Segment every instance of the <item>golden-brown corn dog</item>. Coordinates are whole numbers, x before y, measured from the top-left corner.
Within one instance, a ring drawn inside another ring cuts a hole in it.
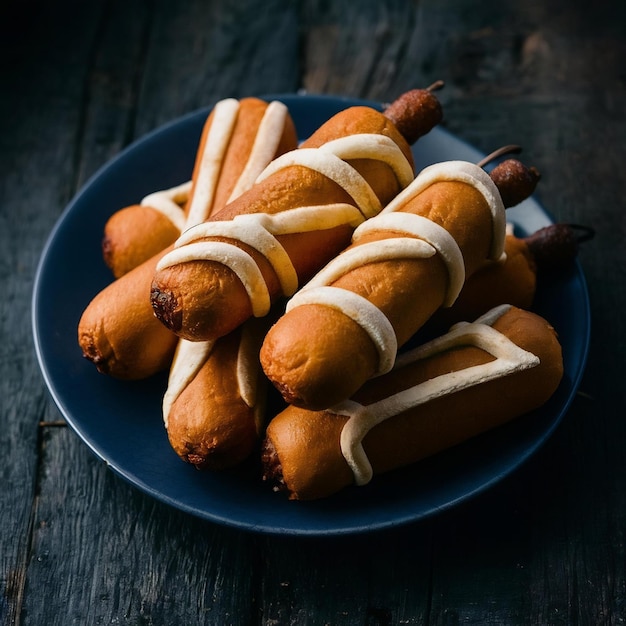
[[[376,217],[363,224],[355,231],[352,244],[330,263],[289,301],[286,313],[270,330],[261,350],[261,361],[265,373],[289,403],[314,409],[328,407],[350,396],[371,376],[385,372],[392,366],[398,346],[404,344],[440,307],[452,305],[467,278],[488,259],[497,260],[502,255],[505,235],[505,207],[496,183],[481,167],[467,162],[451,161],[429,166]]]
[[[507,229],[503,256],[495,261],[487,261],[467,279],[458,297],[452,306],[443,308],[436,312],[426,325],[428,332],[438,334],[456,322],[476,318],[495,306],[506,303],[529,310],[533,304],[539,279],[561,274],[571,267],[578,253],[579,244],[593,236],[593,231],[585,227],[561,223],[546,226],[525,237],[515,236],[511,224]]]
[[[351,399],[324,411],[313,411],[290,406],[269,422],[263,448],[264,477],[279,490],[285,490],[291,499],[309,500],[328,496],[352,484],[363,485],[376,475],[414,463],[527,413],[544,404],[557,389],[563,374],[561,348],[554,330],[546,320],[530,312],[503,304],[472,323],[460,323],[444,335],[400,356],[393,370],[387,374],[371,380]]]
[[[239,100],[231,98],[218,101],[211,111],[203,127],[191,181],[170,189],[152,193],[142,199],[140,203],[117,211],[106,223],[102,245],[104,260],[117,278],[174,243],[184,229],[205,219],[250,186],[263,167],[274,157],[292,149],[297,145],[295,128],[291,120],[284,115],[284,105],[277,102],[269,103],[257,98],[250,97]],[[203,193],[211,194],[194,205],[204,207],[200,213],[188,217],[188,209],[197,190],[193,183],[200,175],[200,168],[208,169],[213,179],[203,187]]]
[[[507,303],[526,309],[530,309],[535,296],[537,277],[537,267],[528,245],[524,238],[518,238],[511,232],[507,232],[503,254],[499,260],[487,261],[468,277],[456,301],[449,307],[444,308],[437,312],[436,317],[442,316],[446,321],[448,326],[457,321],[473,319],[497,305]]]
[[[174,243],[184,228],[186,219],[185,210],[191,185],[191,180],[176,187],[152,193],[143,198],[140,203],[128,206],[115,212],[106,222],[102,243],[103,259],[112,272],[114,278],[118,278]]]
[[[85,358],[94,363],[99,372],[121,379],[134,380],[146,378],[170,366],[178,338],[154,318],[146,290],[161,254],[148,260],[108,285],[93,298],[81,316],[78,327],[78,342]]]
[[[534,301],[539,278],[561,273],[571,266],[578,253],[578,245],[584,237],[592,236],[589,229],[585,229],[585,235],[577,235],[578,227],[568,224],[550,224],[525,237],[516,237],[511,224],[507,229],[503,255],[497,261],[487,261],[467,279],[458,297],[452,306],[441,309],[430,319],[427,325],[432,331],[436,328],[441,332],[456,322],[476,318],[497,305],[508,303],[523,309],[530,309]]]
[[[217,104],[207,120],[196,159],[188,201],[186,223],[192,225],[207,219],[213,212],[221,210],[227,201],[247,188],[274,157],[295,147],[297,139],[293,122],[284,104],[277,102],[267,103],[254,99],[246,99],[242,106],[235,100],[228,99]],[[84,311],[78,326],[78,341],[85,357],[94,362],[100,371],[119,378],[130,379],[145,378],[170,366],[178,339],[155,318],[150,300],[150,284],[158,262],[168,249],[153,256],[109,285],[97,295]]]
[[[265,425],[265,395],[267,381],[263,375],[258,358],[258,352],[266,329],[266,318],[250,320],[231,333],[213,342],[190,342],[180,339],[174,359],[163,404],[163,416],[170,444],[179,456],[199,469],[219,470],[234,466],[246,459],[258,445]]]
[[[372,108],[360,106],[342,111],[325,123],[299,148],[274,161],[261,175],[254,186],[207,222],[188,230],[177,242],[177,247],[160,261],[153,281],[152,300],[156,315],[167,327],[188,340],[208,340],[225,335],[251,316],[262,317],[279,297],[291,295],[298,286],[347,245],[356,226],[374,215],[413,179],[413,161],[409,144],[388,117]],[[420,94],[400,99],[406,106],[407,116],[417,117],[420,131],[429,130],[440,120],[440,108],[431,106],[435,96],[428,90],[416,90]],[[390,107],[396,120],[402,118],[402,107],[396,102]],[[414,106],[415,101],[429,102],[421,108]]]

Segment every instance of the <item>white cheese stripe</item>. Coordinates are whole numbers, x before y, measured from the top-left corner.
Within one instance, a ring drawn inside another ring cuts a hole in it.
[[[503,315],[512,308],[510,304],[502,304],[494,307],[476,319],[473,323],[478,324],[483,324],[491,326]],[[464,321],[459,321],[449,329],[452,330],[458,327],[468,324],[470,322]],[[418,350],[422,350],[426,349],[422,346],[421,348],[417,348],[412,351],[406,353],[409,358],[412,353]]]
[[[370,337],[377,348],[379,356],[379,362],[376,374],[386,373],[394,362],[397,350],[397,341],[394,329],[388,319],[381,310],[364,297],[346,289],[330,286],[339,278],[354,269],[370,263],[401,258],[429,258],[436,253],[435,248],[423,240],[412,238],[393,238],[364,244],[348,249],[337,257],[317,274],[298,292],[288,301],[286,312],[304,304],[320,304],[330,306],[342,312],[359,324]],[[353,310],[357,305],[363,308],[362,315]]]
[[[140,205],[152,208],[156,210],[166,217],[181,232],[185,229],[186,220],[183,206],[187,200],[192,186],[192,181],[188,181],[180,185],[164,190],[157,191],[149,194],[141,200]]]
[[[201,224],[190,224],[190,228],[181,235],[174,250],[163,257],[157,266],[158,271],[179,263],[205,259],[219,261],[236,273],[249,295],[255,316],[265,315],[269,310],[269,294],[260,272],[248,255],[233,242],[238,241],[252,247],[267,258],[279,278],[284,295],[291,296],[298,287],[296,269],[275,236],[294,233],[324,230],[345,224],[355,228],[367,218],[377,214],[382,208],[379,199],[365,179],[351,166],[334,153],[347,155],[351,158],[377,158],[378,149],[381,153],[380,160],[390,164],[402,185],[410,183],[413,169],[398,146],[390,138],[369,134],[363,134],[333,140],[323,149],[297,149],[279,157],[267,166],[257,178],[257,183],[290,165],[299,165],[320,172],[341,186],[353,199],[357,206],[340,202],[332,205],[298,207],[274,214],[258,213],[239,216],[229,221],[208,221]],[[200,240],[211,237],[221,237],[232,239],[233,243]]]
[[[385,315],[365,298],[357,294],[343,289],[330,286],[322,286],[312,289],[300,290],[289,302],[287,306],[287,312],[295,306],[310,304],[317,304],[336,309],[351,319],[368,332],[378,352],[379,358],[378,374],[386,373],[392,368],[397,350],[397,341],[394,329]]]
[[[458,296],[465,282],[465,267],[462,253],[456,241],[446,229],[429,219],[422,216],[401,212],[384,213],[369,221],[365,222],[357,228],[353,236],[353,242],[358,242],[364,234],[374,231],[386,230],[399,232],[417,237],[429,243],[439,253],[447,268],[449,276],[449,280],[446,298],[443,306],[451,306]],[[399,250],[396,258],[402,258]]]
[[[350,165],[329,151],[316,148],[299,148],[283,155],[272,161],[256,180],[260,182],[281,170],[293,166],[302,166],[322,174],[342,187],[353,199],[360,210],[366,218],[372,217],[381,211],[382,207],[378,198],[366,180]]]
[[[303,286],[299,293],[323,286],[330,285],[350,271],[370,263],[391,260],[396,260],[400,258],[429,258],[437,252],[428,242],[413,238],[391,238],[378,241],[371,242],[347,249],[336,257],[313,277],[307,284]],[[290,301],[289,308],[296,305]]]
[[[429,166],[422,170],[411,185],[407,187],[384,208],[381,214],[399,211],[413,198],[433,184],[444,181],[457,181],[472,185],[483,195],[491,211],[493,228],[492,243],[490,254],[491,260],[498,260],[504,251],[504,244],[506,229],[506,220],[505,209],[499,192],[495,184],[487,173],[483,169],[472,163],[464,161],[447,161]]]
[[[168,385],[162,401],[162,408],[164,423],[167,429],[169,416],[173,405],[181,394],[193,380],[209,358],[215,345],[215,341],[194,342],[182,339],[178,342],[168,378]],[[248,323],[242,326],[236,366],[236,373],[239,392],[242,399],[248,407],[252,408],[261,405],[258,401],[258,387],[260,367],[258,356],[261,341],[259,329],[253,327]]]
[[[245,166],[235,186],[227,203],[232,201],[251,187],[260,173],[272,160],[275,156],[282,138],[288,113],[287,106],[278,101],[272,101],[268,105],[258,128],[254,143]]]
[[[282,235],[305,232],[313,230],[320,231],[334,228],[341,225],[348,225],[355,229],[364,219],[362,214],[355,206],[345,203],[335,203],[324,205],[312,205],[290,209],[274,214],[259,214],[259,219],[274,235]]]
[[[276,238],[277,235],[328,229],[347,224],[355,227],[364,220],[358,208],[348,204],[332,204],[319,206],[310,206],[293,209],[272,215],[263,213],[240,215],[229,221],[208,221],[190,228],[182,234],[177,241],[175,249],[163,257],[157,265],[157,271],[181,263],[203,259],[218,261],[229,267],[240,279],[249,296],[255,316],[266,315],[269,310],[270,300],[268,289],[255,261],[246,251],[230,242],[200,241],[205,238],[219,236],[242,242],[256,250],[268,260],[279,279],[284,295],[291,296],[298,288],[298,277],[290,257]]]
[[[258,405],[258,392],[259,374],[261,370],[259,358],[259,353],[261,341],[260,333],[258,328],[252,326],[250,322],[246,322],[241,329],[241,337],[237,357],[237,364],[236,368],[239,392],[242,399],[250,409]]]
[[[167,389],[163,398],[162,404],[163,418],[166,429],[168,425],[168,420],[171,408],[182,392],[191,382],[195,377],[208,358],[214,346],[214,342],[192,342],[182,339],[178,341],[173,361],[170,370]]]
[[[319,150],[331,152],[343,160],[360,159],[372,159],[384,162],[390,166],[402,188],[408,186],[414,179],[414,170],[396,143],[390,138],[384,135],[364,133],[362,134],[352,135],[332,140],[320,146]]]
[[[202,242],[192,243],[181,247],[175,248],[161,259],[157,265],[157,271],[192,260],[198,260],[215,261],[230,268],[237,276],[244,277],[243,285],[247,292],[251,302],[254,316],[258,317],[266,315],[269,311],[271,302],[269,292],[260,270],[253,258],[244,250],[226,242],[218,242],[212,241],[209,247]]]
[[[350,417],[342,430],[340,441],[343,455],[352,470],[356,485],[366,485],[372,478],[372,468],[363,448],[363,439],[373,427],[392,417],[436,399],[450,395],[471,387],[537,366],[540,362],[537,356],[522,349],[504,335],[491,327],[492,323],[510,307],[503,306],[475,322],[456,325],[445,335],[425,344],[402,357],[396,364],[397,369],[407,364],[439,354],[456,347],[475,346],[491,354],[496,359],[484,364],[472,366],[459,371],[447,373],[421,383],[367,406],[349,400],[329,409],[334,413]]]
[[[240,104],[238,100],[231,98],[217,102],[213,110],[213,117],[205,144],[206,148],[201,156],[197,174],[194,183],[191,202],[188,212],[187,227],[202,222],[208,218],[211,212],[224,158],[237,120]]]

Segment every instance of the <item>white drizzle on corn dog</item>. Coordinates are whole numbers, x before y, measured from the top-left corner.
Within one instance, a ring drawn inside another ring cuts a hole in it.
[[[193,225],[206,220],[209,215],[224,159],[240,108],[240,101],[231,98],[217,102],[213,110],[214,116],[207,143],[212,148],[202,159],[197,181],[187,181],[171,188],[150,193],[140,201],[140,205],[155,209],[167,218],[181,232]],[[254,143],[245,166],[240,175],[228,201],[231,201],[252,185],[259,174],[271,160],[276,151],[283,129],[287,112],[286,106],[278,101],[272,101],[268,105],[257,131]],[[184,206],[189,198],[192,186],[196,186],[188,217],[185,217]]]
[[[165,428],[168,428],[168,418],[172,407],[180,395],[196,376],[209,357],[215,345],[215,341],[192,342],[180,339],[175,353],[168,380],[167,388],[162,401],[162,411]],[[257,409],[260,407],[258,389],[258,381],[261,370],[258,360],[258,350],[260,343],[259,329],[254,327],[252,323],[242,325],[237,360],[237,376],[238,390],[242,399],[248,407]]]
[[[287,306],[287,312],[303,304],[318,304],[337,309],[359,324],[371,338],[379,353],[378,375],[390,370],[396,357],[397,343],[393,327],[380,310],[365,298],[358,296],[358,304],[352,292],[332,285],[336,280],[353,269],[375,261],[411,258],[427,258],[439,253],[447,268],[449,277],[445,306],[451,306],[456,299],[464,283],[465,275],[463,256],[455,240],[444,228],[427,218],[401,211],[404,205],[429,186],[439,181],[460,181],[473,186],[483,195],[492,215],[493,232],[490,259],[499,259],[503,253],[506,223],[504,206],[494,183],[481,168],[471,163],[459,161],[450,161],[429,166],[380,213],[357,228],[353,236],[353,243],[357,243],[365,234],[376,230],[397,232],[401,235],[371,242],[352,247],[334,259],[295,294]]]
[[[456,325],[446,334],[400,356],[393,369],[398,369],[420,359],[424,359],[451,349],[469,345],[477,347],[494,356],[495,360],[438,376],[366,406],[349,399],[328,410],[333,413],[350,417],[341,431],[341,448],[343,456],[353,472],[356,485],[365,485],[372,479],[372,467],[363,448],[362,441],[369,431],[378,424],[405,411],[446,395],[539,365],[539,358],[518,346],[504,335],[491,327],[496,320],[512,307],[503,305],[493,309],[472,323],[463,322]]]
[[[147,195],[140,201],[140,205],[152,208],[166,217],[181,233],[185,227],[186,221],[184,210],[184,206],[188,199],[192,185],[192,181],[188,181],[177,186],[167,189],[154,192]]]
[[[354,168],[337,155],[347,158],[378,158],[391,166],[402,186],[408,185],[413,178],[412,167],[394,141],[381,135],[362,134],[335,139],[320,147],[294,150],[273,161],[257,178],[257,183],[286,167],[300,165],[321,173],[340,185],[353,199],[357,206],[341,203],[318,206],[303,206],[272,215],[263,213],[236,216],[233,220],[208,222],[196,225],[181,235],[174,249],[160,260],[157,271],[182,263],[197,260],[212,260],[226,264],[239,277],[247,292],[251,302],[254,316],[259,317],[266,315],[270,307],[270,297],[267,286],[255,261],[247,252],[233,243],[221,241],[202,241],[208,237],[223,237],[249,245],[268,259],[279,279],[284,295],[291,296],[298,289],[298,278],[291,260],[277,239],[277,235],[323,230],[346,224],[355,227],[382,210],[381,204],[368,183]]]
[[[226,204],[232,201],[251,187],[255,182],[260,173],[265,169],[275,156],[284,130],[286,119],[289,114],[286,105],[278,101],[271,101],[268,105],[257,131],[254,143],[245,166]]]
[[[212,148],[201,157],[199,171],[195,182],[187,219],[186,228],[202,223],[210,216],[217,185],[231,137],[234,130],[241,103],[235,99],[229,98],[218,102],[214,107],[213,118],[206,144]],[[254,143],[246,164],[231,195],[231,200],[248,188],[274,155],[279,144],[286,117],[288,113],[285,105],[277,101],[272,101],[267,107],[257,131]]]

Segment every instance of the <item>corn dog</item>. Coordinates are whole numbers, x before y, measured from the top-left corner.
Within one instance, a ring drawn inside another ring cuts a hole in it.
[[[392,366],[396,352],[440,307],[453,304],[467,278],[488,259],[495,261],[502,256],[506,228],[505,209],[499,190],[492,178],[479,166],[467,162],[452,161],[429,166],[376,217],[363,224],[355,231],[352,244],[320,272],[289,301],[285,315],[271,328],[261,350],[261,363],[266,374],[289,403],[313,409],[328,407],[348,397],[373,375],[383,373]]]
[[[278,102],[267,103],[256,99],[247,99],[241,103],[231,98],[218,103],[206,120],[196,159],[188,199],[186,225],[196,224],[206,219],[214,212],[222,209],[225,203],[251,185],[255,178],[276,155],[295,147],[297,139],[293,122],[285,106]],[[150,285],[156,266],[167,249],[158,253],[105,287],[84,310],[78,326],[78,341],[85,357],[92,361],[101,372],[123,379],[136,379],[145,378],[168,367],[171,363],[178,339],[155,318],[150,300]]]
[[[263,375],[258,359],[258,353],[265,330],[265,320],[253,319],[227,335],[213,342],[197,342],[179,341],[170,372],[167,390],[163,400],[163,418],[171,446],[182,459],[200,469],[219,470],[234,466],[246,459],[258,445],[265,425],[265,394],[267,381]]]
[[[102,244],[103,258],[115,278],[119,278],[145,261],[173,244],[184,228],[186,220],[185,209],[191,187],[191,180],[175,187],[151,193],[143,198],[139,204],[131,205],[115,212],[106,222]]]
[[[533,313],[507,305],[494,308],[473,323],[460,323],[446,334],[400,356],[391,372],[370,381],[350,399],[323,411],[315,411],[289,406],[270,422],[263,447],[264,478],[277,490],[285,491],[291,499],[309,500],[328,496],[350,485],[365,485],[376,475],[409,465],[527,413],[544,404],[558,387],[563,374],[561,348],[553,329],[544,319]]]

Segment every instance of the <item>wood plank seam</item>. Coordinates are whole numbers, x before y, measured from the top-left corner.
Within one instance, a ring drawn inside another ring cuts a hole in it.
[[[22,551],[22,557],[17,564],[12,577],[11,588],[15,596],[15,602],[9,605],[8,623],[20,626],[29,566],[34,553],[35,529],[35,523],[37,515],[44,456],[43,451],[44,444],[43,437],[45,427],[49,425],[66,425],[65,421],[59,420],[48,422],[40,420],[37,426],[37,435],[36,444],[37,454],[35,470],[33,476],[33,484],[31,492],[33,494],[24,543],[26,548]],[[13,615],[10,613],[13,606]]]

